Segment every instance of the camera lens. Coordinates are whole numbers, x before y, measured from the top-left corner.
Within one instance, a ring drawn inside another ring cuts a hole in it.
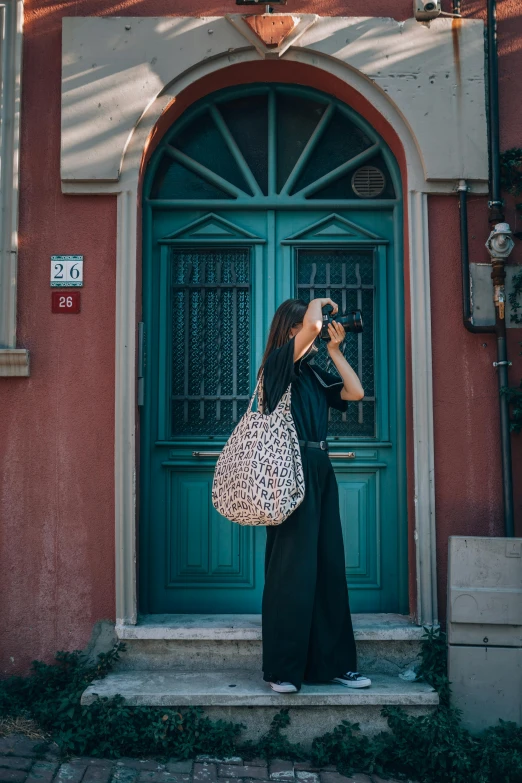
[[[362,315],[360,310],[355,310],[350,313],[343,315],[339,317],[335,317],[335,320],[341,324],[344,328],[346,332],[353,332],[358,333],[363,331]]]
[[[429,11],[427,12],[434,11],[436,8],[436,3],[432,2],[427,2],[424,7],[425,11]]]
[[[323,307],[323,325],[320,334],[321,339],[328,341],[330,339],[328,329],[328,324],[333,321],[337,322],[344,327],[345,332],[352,332],[359,333],[363,331],[363,325],[362,314],[360,310],[354,310],[348,313],[339,313],[334,316],[331,315],[332,307],[329,305]]]

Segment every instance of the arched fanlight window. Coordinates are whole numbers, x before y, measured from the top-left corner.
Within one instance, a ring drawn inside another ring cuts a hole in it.
[[[151,200],[238,202],[247,204],[257,200],[290,200],[305,204],[310,202],[371,199],[390,200],[396,198],[396,189],[386,161],[387,149],[380,138],[360,116],[339,101],[317,91],[281,85],[252,85],[244,88],[223,91],[197,103],[177,122],[163,140],[156,155],[149,196]]]

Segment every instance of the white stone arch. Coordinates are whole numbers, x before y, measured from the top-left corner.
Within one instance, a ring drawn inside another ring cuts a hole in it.
[[[129,130],[121,152],[119,178],[110,182],[78,175],[76,181],[68,175],[61,185],[64,193],[112,193],[118,196],[117,222],[115,416],[115,522],[116,544],[116,609],[117,625],[137,623],[136,559],[137,487],[136,462],[136,393],[137,361],[136,350],[137,260],[142,257],[137,241],[141,210],[138,202],[141,170],[146,148],[154,128],[170,102],[184,90],[204,77],[230,65],[262,61],[260,54],[242,38],[240,47],[235,29],[233,46],[220,54],[204,59],[177,75],[152,95],[138,120]],[[405,205],[408,229],[407,235],[411,310],[411,361],[413,414],[415,528],[417,602],[415,612],[418,624],[437,623],[437,602],[435,530],[434,464],[429,258],[427,193],[450,193],[455,183],[442,171],[440,177],[425,178],[426,164],[422,152],[430,140],[416,138],[404,112],[378,82],[343,60],[328,54],[328,36],[319,39],[321,51],[317,51],[317,44],[290,47],[283,60],[306,64],[335,76],[368,100],[394,129],[403,147],[406,162]],[[475,190],[483,192],[487,177],[475,175]],[[332,38],[338,34],[340,19],[336,19]]]

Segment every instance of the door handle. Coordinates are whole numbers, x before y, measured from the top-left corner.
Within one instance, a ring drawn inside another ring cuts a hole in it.
[[[191,456],[196,457],[204,458],[219,457],[222,452],[216,451],[193,451]],[[330,454],[331,459],[355,459],[356,455],[355,452],[337,452]]]
[[[138,383],[137,388],[137,403],[138,407],[142,407],[144,404],[144,377],[146,357],[146,339],[145,326],[144,322],[138,322],[138,366],[137,379]]]

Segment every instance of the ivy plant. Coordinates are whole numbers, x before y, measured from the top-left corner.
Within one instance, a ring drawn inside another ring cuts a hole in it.
[[[522,148],[512,148],[503,152],[500,157],[501,173],[501,184],[504,191],[514,196],[522,195]],[[505,395],[511,407],[510,431],[517,433],[522,432],[522,378],[518,386],[508,387],[503,387],[500,392]],[[522,270],[513,277],[513,288],[508,297],[511,309],[511,320],[518,325],[522,325],[522,303],[520,299],[522,292]],[[522,206],[518,204],[518,209]],[[514,234],[520,238],[519,234]]]
[[[438,629],[425,628],[418,677],[428,682],[439,692],[440,705],[427,715],[410,715],[399,707],[384,707],[381,714],[387,719],[388,730],[371,737],[362,733],[358,724],[345,720],[331,731],[315,737],[309,754],[285,735],[291,719],[287,708],[276,713],[267,732],[255,741],[243,742],[241,738],[242,724],[225,721],[210,721],[198,707],[184,709],[130,706],[123,697],[101,698],[89,705],[81,705],[81,694],[91,681],[107,675],[125,648],[121,643],[93,664],[79,651],[57,653],[55,664],[34,662],[29,676],[0,680],[0,722],[9,717],[24,716],[37,722],[44,734],[57,741],[64,758],[76,754],[116,758],[122,756],[166,758],[191,758],[200,752],[222,757],[240,754],[244,757],[286,758],[298,761],[309,755],[311,763],[319,768],[334,764],[339,772],[348,775],[358,772],[402,779],[412,779],[422,783],[522,783],[522,727],[512,722],[500,722],[479,735],[473,735],[462,726],[459,710],[452,706],[446,667],[447,644],[445,635]],[[46,745],[42,744],[42,754],[46,753]]]
[[[522,378],[518,386],[514,386],[502,387],[501,393],[505,395],[511,406],[511,412],[510,431],[517,433],[522,432]],[[522,292],[522,270],[513,276],[513,288],[508,297],[511,308],[511,318],[517,324],[522,324],[522,316],[521,312],[522,306],[520,299]],[[522,347],[522,342],[518,344]]]
[[[522,194],[522,148],[512,148],[501,153],[500,160],[501,185],[504,190],[512,195],[517,196]]]

